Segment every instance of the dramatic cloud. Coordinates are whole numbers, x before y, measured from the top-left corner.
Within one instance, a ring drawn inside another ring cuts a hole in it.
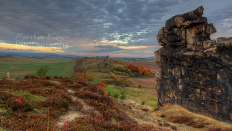
[[[18,41],[25,45],[33,43],[37,43],[37,47],[33,47],[31,51],[38,51],[38,47],[45,46],[47,51],[48,49],[47,45],[59,47],[57,53],[83,54],[88,56],[88,53],[93,55],[97,54],[102,55],[108,54],[131,56],[139,56],[143,57],[154,56],[153,52],[158,49],[158,44],[156,41],[156,36],[160,28],[164,26],[165,21],[174,15],[184,13],[194,9],[202,5],[205,9],[204,14],[208,19],[209,23],[213,23],[217,29],[218,32],[211,36],[213,38],[231,35],[232,25],[232,0],[226,0],[219,1],[215,0],[134,0],[70,0],[66,1],[62,0],[8,0],[0,1],[0,15],[1,19],[0,24],[0,47],[3,48],[1,43],[15,44],[19,44]],[[15,37],[20,33],[25,39]],[[66,49],[60,46],[66,44]],[[38,39],[43,36],[47,38],[44,39]],[[63,35],[67,39],[60,39]],[[47,36],[52,33],[52,37]],[[51,51],[57,52],[52,49],[49,50]],[[140,52],[145,52],[144,54],[138,53]]]

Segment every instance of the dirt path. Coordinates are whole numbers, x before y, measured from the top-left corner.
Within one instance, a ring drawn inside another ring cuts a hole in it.
[[[63,115],[61,116],[60,117],[57,123],[59,127],[63,126],[64,124],[73,120],[76,118],[80,117],[85,115],[85,114],[79,111],[75,111],[75,107],[74,109],[73,106],[70,106],[69,109],[69,111]],[[76,91],[74,91],[71,89],[67,89],[68,91],[71,95],[70,95],[73,99],[73,101],[77,100],[78,98],[73,95],[72,94]]]
[[[75,92],[74,90],[70,89],[67,88],[67,90],[72,98],[74,102],[77,101],[79,101],[82,105],[83,103],[83,107],[82,111],[76,111],[74,106],[72,104],[69,108],[69,111],[64,114],[65,115],[60,116],[59,120],[58,120],[57,124],[59,128],[63,126],[64,124],[72,121],[76,118],[84,116],[86,116],[87,112],[88,114],[90,110],[92,110],[96,112],[97,114],[101,114],[97,111],[91,106],[86,103],[81,99],[71,94],[74,94]]]
[[[175,126],[176,127],[178,131],[208,131],[208,127],[202,128],[192,128],[194,127],[183,125],[185,124],[173,123],[168,121],[164,118],[160,117],[161,114],[163,114],[163,110],[154,111],[154,109],[141,105],[140,104],[135,102],[136,101],[128,100],[122,100],[118,102],[117,101],[117,106],[129,116],[134,119],[140,124],[150,124],[154,126],[155,127],[157,127],[161,130],[159,131],[165,130],[174,131]],[[141,109],[147,109],[150,111],[144,111]]]
[[[75,73],[76,72],[80,72],[84,71],[82,68],[82,64],[81,66],[82,62],[83,59],[79,59],[81,60],[77,60],[76,63],[76,64],[73,69]]]

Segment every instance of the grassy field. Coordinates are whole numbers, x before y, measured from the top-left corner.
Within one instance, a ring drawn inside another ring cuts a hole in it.
[[[145,103],[143,104],[152,107],[156,107],[157,105],[157,97],[147,93],[143,92],[141,89],[137,88],[137,85],[130,85],[130,87],[124,87],[108,84],[108,85],[105,89],[107,94],[109,94],[110,91],[111,96],[116,98],[118,94],[118,99],[120,99],[123,93],[124,93],[126,97],[123,99],[128,100],[133,100],[137,102],[138,103]],[[116,77],[121,77],[125,79],[129,76],[120,72],[113,70],[114,67],[122,67],[126,65],[124,64],[112,63],[108,63],[108,65],[106,67],[105,64],[106,59],[104,58],[87,58],[89,59],[85,59],[84,62],[83,67],[89,72],[87,73],[92,73],[94,77],[94,83],[97,83],[102,81],[103,80],[107,80],[112,79],[109,77],[109,73],[112,72],[116,74],[118,76]],[[141,88],[148,89],[156,89],[153,87],[143,87]],[[139,78],[141,77],[137,78],[137,79],[141,79],[143,77]],[[148,78],[144,78],[145,80]]]
[[[130,87],[122,87],[113,85],[109,85],[105,88],[108,95],[110,91],[110,93],[114,98],[114,94],[118,93],[119,95],[118,99],[120,99],[120,96],[121,98],[123,91],[125,94],[125,100],[133,100],[137,102],[138,103],[146,105],[153,108],[157,107],[157,102],[158,98],[152,95],[146,93],[142,91],[138,88]]]
[[[22,79],[25,75],[30,74],[36,74],[36,70],[41,66],[46,66],[50,67],[49,71],[46,74],[52,77],[58,75],[67,76],[71,76],[73,72],[73,68],[76,60],[74,60],[70,58],[32,58],[28,57],[10,56],[3,56],[5,57],[0,57],[1,64],[0,65],[0,79],[6,76],[6,72],[10,72],[12,78],[17,77],[20,72]]]

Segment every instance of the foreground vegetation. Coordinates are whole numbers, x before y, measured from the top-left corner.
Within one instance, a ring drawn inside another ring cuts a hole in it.
[[[77,61],[75,67],[68,70],[74,69],[73,75],[69,77],[49,75],[49,72],[53,67],[49,69],[46,76],[25,75],[23,80],[6,79],[0,80],[0,130],[78,130],[82,131],[89,130],[139,130],[143,131],[148,130],[154,131],[163,130],[184,130],[193,131],[197,130],[201,131],[210,129],[210,131],[230,131],[230,124],[217,124],[221,129],[212,126],[218,121],[208,121],[211,119],[200,119],[201,117],[194,115],[189,115],[190,113],[175,106],[166,106],[161,108],[157,108],[157,97],[153,95],[144,92],[143,90],[155,90],[155,87],[143,87],[142,84],[134,85],[127,79],[135,76],[131,76],[126,72],[117,70],[117,69],[128,67],[122,61],[116,60],[112,60],[107,63],[107,58],[88,58]],[[146,80],[147,75],[137,78]],[[134,69],[140,67],[132,65]],[[41,75],[45,71],[41,68]],[[38,68],[45,65],[41,64]],[[138,74],[142,75],[143,71]],[[20,66],[24,66],[22,62]],[[63,67],[67,69],[67,65]],[[153,77],[152,75],[148,77]]]
[[[6,80],[0,80],[0,87],[1,88],[0,95],[0,109],[1,122],[0,124],[1,128],[17,130],[24,130],[28,129],[33,130],[52,130],[58,128],[62,130],[92,130],[96,129],[101,130],[128,130],[132,129],[137,130],[155,130],[154,126],[148,125],[140,125],[134,120],[129,117],[123,112],[118,109],[114,104],[114,100],[110,97],[106,96],[99,88],[96,84],[89,83],[83,79],[79,80],[72,79],[67,77],[58,77],[53,78],[47,77],[49,80],[44,80],[40,78],[32,77],[31,76],[21,82],[13,82]],[[76,119],[70,122],[64,123],[61,128],[56,123],[61,115],[65,114],[69,109],[71,105],[76,111],[80,111],[84,116]],[[82,99],[86,103],[91,106],[93,106],[95,110],[84,110],[83,107],[84,107],[82,102],[77,100],[73,100],[68,92],[68,88],[74,90],[74,96]],[[60,82],[60,84],[56,84],[50,80]]]

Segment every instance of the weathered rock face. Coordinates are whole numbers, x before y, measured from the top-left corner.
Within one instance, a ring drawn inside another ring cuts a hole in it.
[[[162,48],[155,52],[155,61],[161,68],[160,76],[157,76],[158,96],[158,104],[162,105],[166,103],[178,104],[194,112],[207,115],[217,119],[232,122],[232,52],[232,37],[228,38],[218,38],[217,42],[214,40],[210,40],[210,34],[217,32],[213,24],[208,24],[206,17],[202,17],[204,8],[202,6],[194,10],[184,14],[177,15],[166,21],[165,27],[161,28],[157,36],[157,39]]]

